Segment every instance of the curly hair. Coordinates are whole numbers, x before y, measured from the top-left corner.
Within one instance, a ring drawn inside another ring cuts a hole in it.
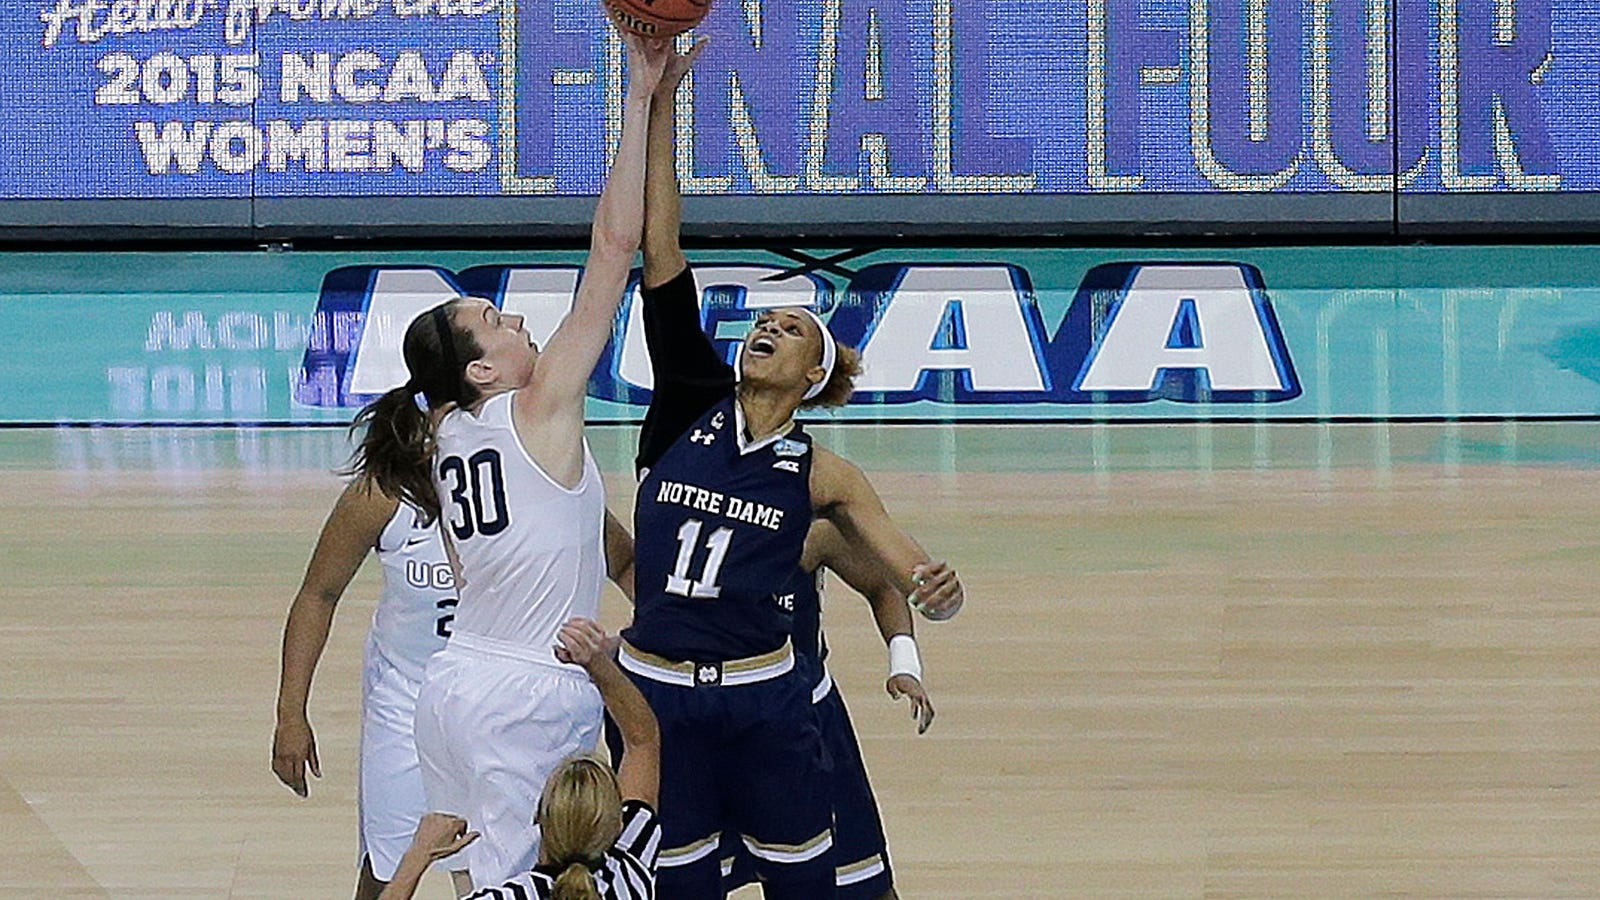
[[[835,366],[823,390],[814,397],[801,403],[801,409],[810,409],[822,407],[833,408],[844,406],[849,401],[855,390],[854,381],[864,371],[861,354],[849,345],[838,343]]]

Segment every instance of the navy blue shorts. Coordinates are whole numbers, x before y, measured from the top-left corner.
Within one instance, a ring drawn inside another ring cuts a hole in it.
[[[662,739],[660,813],[663,831],[658,867],[658,896],[663,900],[694,900],[723,897],[719,847],[722,833],[737,834],[764,885],[765,897],[802,899],[834,897],[835,868],[831,829],[833,815],[831,771],[811,697],[809,669],[801,666],[777,678],[747,685],[683,687],[628,672],[658,718]]]
[[[831,799],[834,815],[834,853],[837,896],[843,900],[878,900],[894,886],[883,826],[856,735],[841,693],[829,678],[827,692],[815,705],[822,734],[832,765]],[[725,890],[730,891],[756,881],[755,860],[736,835],[724,832],[721,853]],[[815,683],[820,672],[813,661],[806,666],[812,671],[808,679]]]

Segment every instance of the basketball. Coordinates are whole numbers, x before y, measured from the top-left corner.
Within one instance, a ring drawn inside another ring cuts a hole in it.
[[[669,38],[694,27],[705,17],[710,7],[710,0],[604,0],[607,11],[618,28],[645,38]]]

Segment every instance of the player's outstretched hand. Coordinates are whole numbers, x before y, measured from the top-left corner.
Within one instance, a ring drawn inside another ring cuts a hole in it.
[[[916,587],[908,601],[913,608],[930,620],[943,621],[952,618],[961,608],[964,603],[964,588],[956,571],[942,561],[920,564],[913,570],[912,579]]]
[[[432,812],[423,816],[414,835],[412,849],[417,852],[425,854],[430,862],[439,860],[455,854],[478,838],[480,833],[468,830],[465,819],[442,813]]]
[[[669,97],[675,91],[685,75],[690,71],[695,61],[710,41],[709,37],[699,36],[688,51],[682,54],[673,53],[667,61],[664,72],[656,91],[657,97]]]
[[[555,649],[555,655],[562,662],[580,665],[587,668],[596,661],[608,658],[612,645],[605,631],[598,623],[584,617],[574,617],[566,622],[558,632],[558,643]]]
[[[921,681],[907,674],[899,674],[889,678],[886,685],[887,691],[891,698],[897,700],[903,697],[909,698],[911,705],[911,714],[913,721],[918,722],[917,733],[924,734],[931,725],[935,715],[935,710]]]
[[[635,92],[637,97],[646,97],[653,94],[662,82],[664,74],[671,60],[677,56],[670,42],[658,39],[647,39],[624,30],[623,37],[627,49],[629,81],[629,90]]]
[[[314,734],[308,720],[301,718],[278,723],[274,733],[272,752],[272,769],[277,778],[302,798],[308,797],[306,770],[319,779],[321,775]]]

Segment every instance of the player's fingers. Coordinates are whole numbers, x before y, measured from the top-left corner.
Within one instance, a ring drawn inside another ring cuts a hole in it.
[[[275,775],[283,784],[302,797],[306,795],[303,774],[298,769],[297,761],[290,757],[281,755],[274,758],[272,768]]]
[[[926,733],[932,723],[935,716],[935,711],[930,701],[925,696],[920,700],[921,716],[918,729],[918,734],[922,734]]]
[[[958,580],[956,571],[941,562],[924,574],[924,584],[936,589]]]
[[[936,610],[942,610],[956,604],[961,598],[964,592],[963,588],[959,580],[952,573],[950,577],[939,584],[927,601],[927,605]]]
[[[284,783],[300,797],[304,798],[308,796],[308,789],[303,765],[297,760],[287,777],[280,775]]]
[[[311,773],[319,779],[323,776],[320,770],[320,762],[314,741],[309,746],[308,762]]]
[[[687,53],[684,54],[684,65],[691,65],[709,43],[711,39],[707,36],[699,36],[695,41]]]
[[[570,648],[576,645],[589,646],[597,645],[604,637],[604,630],[598,623],[586,618],[575,617],[562,626],[560,633],[566,643]]]

